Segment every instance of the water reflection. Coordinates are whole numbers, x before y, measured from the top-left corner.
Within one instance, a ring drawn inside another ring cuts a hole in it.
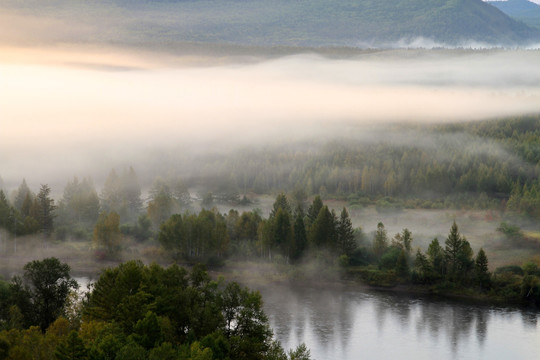
[[[332,289],[294,288],[282,287],[261,290],[271,325],[278,340],[287,348],[295,347],[304,341],[311,350],[314,360],[330,359],[385,358],[392,357],[422,359],[458,359],[501,358],[501,354],[526,358],[540,358],[540,335],[537,330],[538,312],[524,311],[475,305],[388,293],[372,292],[360,289],[354,290]]]

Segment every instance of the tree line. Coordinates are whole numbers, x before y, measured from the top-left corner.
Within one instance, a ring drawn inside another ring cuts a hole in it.
[[[300,261],[307,252],[322,252],[334,255],[344,255],[351,256],[357,246],[354,229],[347,211],[344,207],[339,216],[325,205],[319,196],[315,197],[312,203],[305,212],[302,206],[298,206],[293,210],[285,194],[281,193],[276,198],[268,218],[263,219],[257,210],[247,211],[240,214],[235,210],[231,210],[226,214],[221,214],[216,210],[202,210],[197,214],[186,213],[173,215],[161,225],[157,238],[160,244],[177,260],[202,259],[214,256],[220,258],[230,256],[237,259],[260,258],[271,260],[277,256],[281,257],[286,263],[294,263]]]

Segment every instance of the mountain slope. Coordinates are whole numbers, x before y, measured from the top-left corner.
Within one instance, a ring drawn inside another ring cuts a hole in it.
[[[526,0],[509,0],[505,1],[492,1],[488,3],[493,5],[506,14],[530,26],[533,26],[540,29],[540,5]]]
[[[81,0],[54,0],[55,6],[46,5],[36,0],[7,0],[0,7],[8,5],[11,9],[41,17],[47,16],[70,23],[77,22],[70,26],[79,29],[93,29],[83,41],[94,41],[135,44],[191,42],[229,43],[251,45],[322,46],[365,46],[380,47],[400,45],[405,46],[419,39],[427,39],[436,44],[457,46],[475,43],[484,43],[496,45],[510,45],[523,44],[540,39],[540,32],[512,19],[498,9],[480,0],[280,0],[99,0],[90,2]],[[63,33],[58,31],[54,34],[62,40],[74,31]],[[34,36],[40,36],[39,32],[33,31]]]

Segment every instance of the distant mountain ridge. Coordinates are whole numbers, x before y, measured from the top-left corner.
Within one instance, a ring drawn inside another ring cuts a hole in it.
[[[81,20],[94,27],[93,39],[113,43],[144,44],[172,44],[180,42],[221,43],[269,46],[348,47],[405,47],[415,43],[421,45],[423,40],[433,46],[466,46],[471,44],[512,46],[523,45],[540,42],[540,30],[531,28],[511,18],[495,7],[481,0],[228,0],[98,0],[94,1],[78,0],[54,0],[55,6],[36,0],[5,0],[0,7],[8,6],[39,16],[63,17],[64,21],[71,22],[81,14],[86,15]]]
[[[540,5],[527,0],[507,0],[505,1],[490,1],[489,3],[497,8],[509,16],[521,21],[530,26],[533,26],[540,29]]]

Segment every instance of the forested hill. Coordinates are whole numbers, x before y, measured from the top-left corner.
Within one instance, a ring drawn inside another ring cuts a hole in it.
[[[172,45],[185,42],[223,43],[270,46],[313,46],[317,47],[334,46],[363,47],[414,46],[468,46],[472,44],[511,45],[534,43],[540,39],[540,32],[514,20],[493,6],[480,0],[346,0],[340,1],[318,0],[176,0],[104,0],[95,2],[55,0],[53,6],[34,0],[6,0],[0,7],[45,18],[50,17],[71,24],[77,19],[78,25],[84,25],[84,30],[93,29],[81,40],[108,43],[153,46],[160,44]],[[55,41],[64,42],[73,41],[73,33],[54,32]]]

